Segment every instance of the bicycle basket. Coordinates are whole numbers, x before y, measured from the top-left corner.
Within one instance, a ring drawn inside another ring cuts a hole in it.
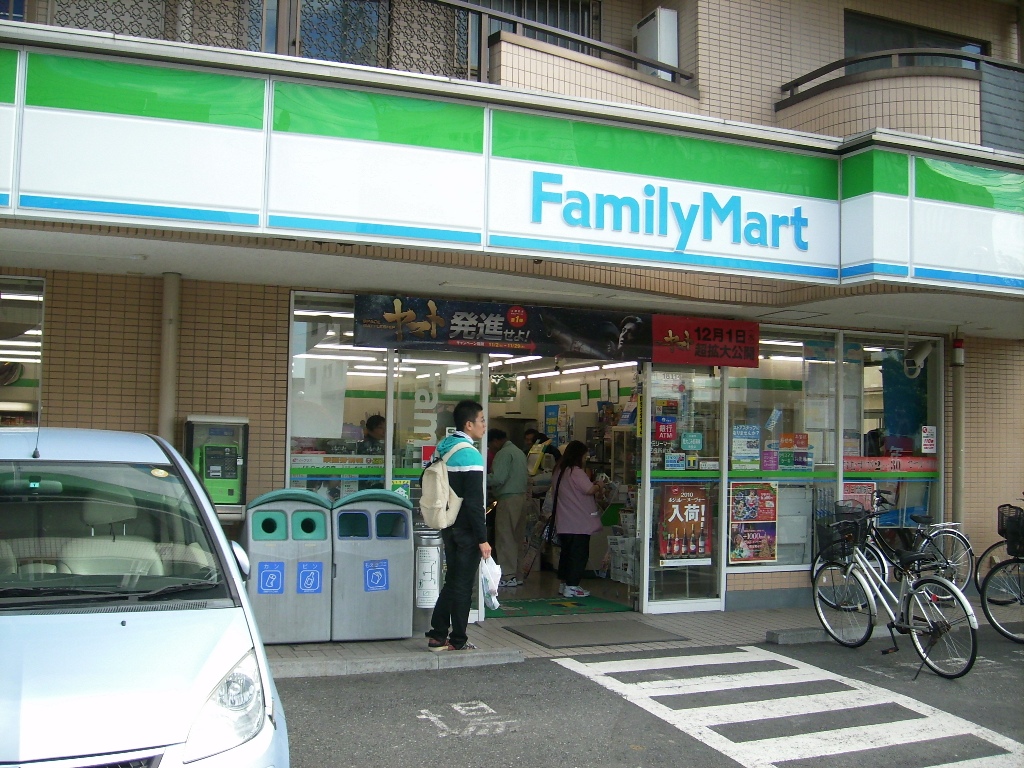
[[[998,506],[998,523],[997,528],[999,535],[1007,540],[1007,553],[1012,557],[1024,557],[1024,509],[1009,504]]]
[[[816,519],[816,532],[819,550],[831,548],[830,556],[846,558],[852,556],[854,548],[863,546],[866,540],[868,528],[867,519],[867,511],[859,502],[848,500],[835,502],[833,516],[826,515]]]

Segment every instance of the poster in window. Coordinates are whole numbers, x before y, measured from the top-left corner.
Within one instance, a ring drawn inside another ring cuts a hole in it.
[[[663,560],[686,558],[706,558],[712,555],[712,517],[707,488],[701,484],[666,485],[663,492],[658,531],[659,554]]]
[[[777,522],[778,484],[774,482],[731,482],[729,493],[729,515],[730,535],[729,564],[775,562],[777,558],[776,540]]]

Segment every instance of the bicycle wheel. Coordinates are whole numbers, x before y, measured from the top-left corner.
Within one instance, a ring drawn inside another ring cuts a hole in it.
[[[976,560],[974,575],[974,583],[976,590],[980,593],[985,578],[995,565],[1010,558],[1007,549],[1007,542],[1004,540],[1000,540],[986,549]]]
[[[951,679],[957,678],[967,673],[973,666],[977,653],[977,642],[976,629],[971,623],[972,610],[964,598],[953,589],[947,580],[931,577],[923,577],[915,582],[906,597],[903,614],[911,629],[911,639],[918,654],[924,663],[938,675]]]
[[[989,573],[982,585],[981,600],[984,613],[990,624],[1003,636],[1018,643],[1024,643],[1024,559],[1014,558],[998,563]]]
[[[937,574],[946,579],[962,590],[970,581],[973,575],[974,557],[969,540],[961,532],[945,529],[929,535],[922,544],[919,551],[931,554],[943,566]]]
[[[830,562],[822,566],[815,577],[813,594],[815,610],[824,629],[837,642],[847,647],[858,647],[866,643],[872,634],[874,622],[874,606],[868,594],[868,584],[858,570],[840,563]]]

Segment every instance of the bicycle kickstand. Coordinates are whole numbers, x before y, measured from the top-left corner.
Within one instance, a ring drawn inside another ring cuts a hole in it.
[[[890,622],[886,625],[893,643],[892,647],[881,650],[881,654],[885,655],[900,651],[894,633],[894,622]]]

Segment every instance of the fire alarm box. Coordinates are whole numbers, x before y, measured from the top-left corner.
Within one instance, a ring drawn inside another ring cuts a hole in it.
[[[215,505],[245,507],[248,419],[237,417],[190,415],[185,420],[184,454],[201,480]]]

